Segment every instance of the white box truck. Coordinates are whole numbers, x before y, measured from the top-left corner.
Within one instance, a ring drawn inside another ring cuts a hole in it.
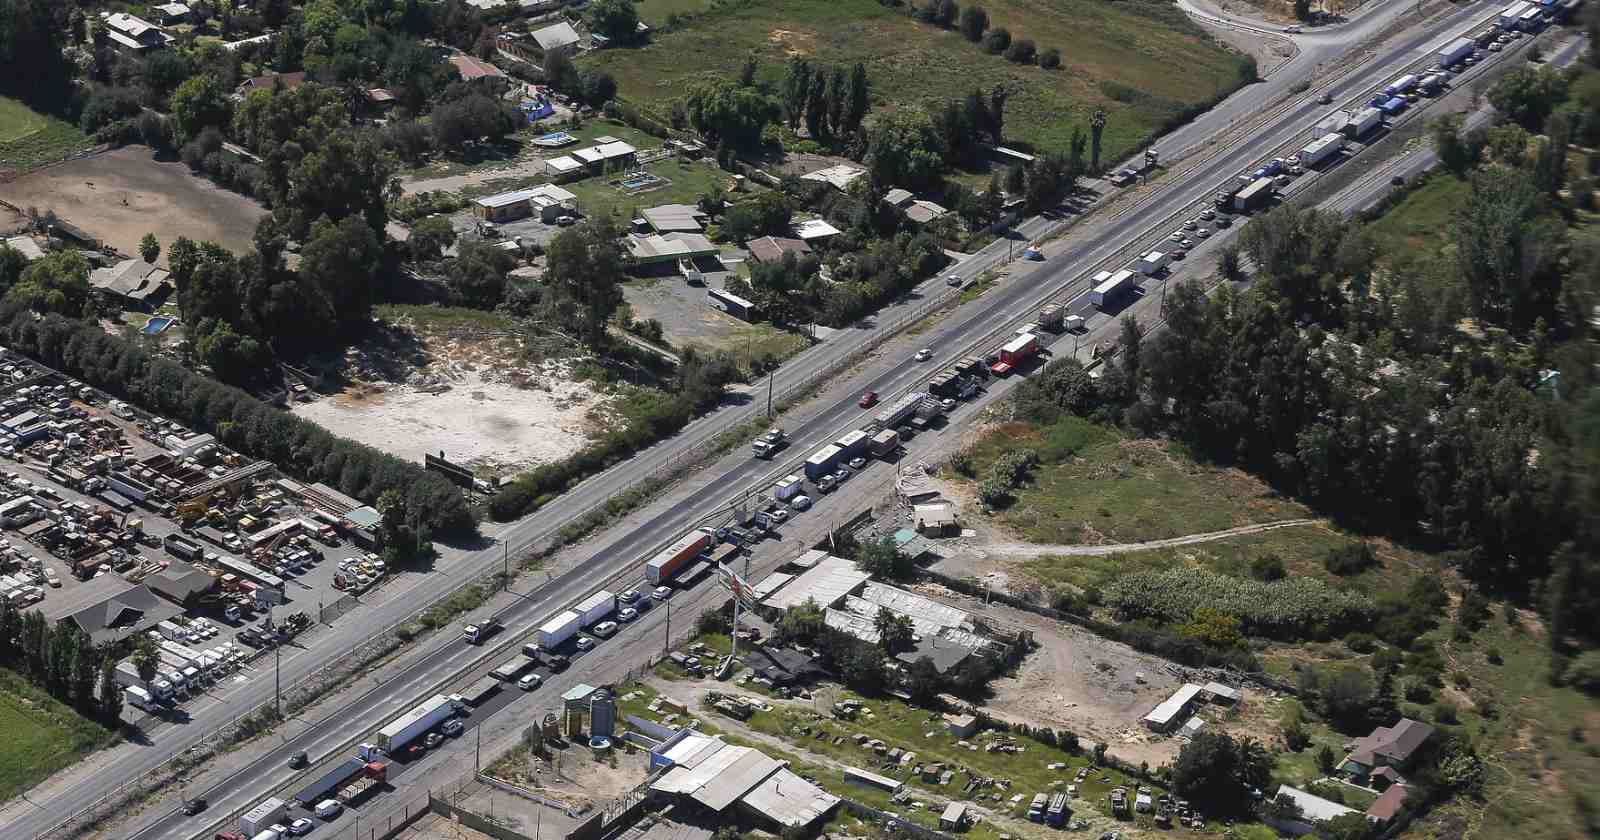
[[[1127,269],[1122,269],[1110,275],[1096,285],[1090,292],[1090,301],[1092,305],[1102,308],[1106,305],[1107,301],[1114,299],[1133,285],[1134,281],[1134,272]],[[1096,275],[1097,281],[1100,275]]]
[[[1517,2],[1508,6],[1500,13],[1499,20],[1500,27],[1504,30],[1515,29],[1521,16],[1529,7],[1528,2]]]
[[[239,824],[241,832],[247,836],[252,837],[268,829],[274,824],[283,820],[287,811],[287,803],[282,799],[274,797],[260,802],[240,817]]]
[[[1152,250],[1139,258],[1134,264],[1133,269],[1146,276],[1153,276],[1167,266],[1170,261],[1169,255],[1159,251]]]
[[[535,638],[540,647],[547,651],[553,651],[563,643],[572,637],[584,623],[582,615],[574,610],[566,610],[550,618],[535,631]]]
[[[804,491],[804,481],[799,475],[791,474],[778,481],[774,486],[774,496],[777,500],[787,502]]]
[[[574,610],[582,616],[582,626],[591,626],[605,619],[615,612],[617,604],[617,596],[612,592],[603,589],[594,593],[576,606]]]
[[[159,712],[162,707],[146,689],[138,686],[129,686],[124,689],[124,704],[150,712]]]
[[[412,740],[442,722],[454,716],[454,706],[445,695],[435,695],[397,718],[378,732],[375,743],[383,751],[392,755]]]

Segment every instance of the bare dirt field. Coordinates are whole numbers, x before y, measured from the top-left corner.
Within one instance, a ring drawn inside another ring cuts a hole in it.
[[[808,346],[806,336],[780,330],[767,323],[748,323],[706,305],[704,288],[688,286],[680,277],[632,280],[623,287],[624,297],[637,321],[654,319],[662,323],[664,339],[677,349],[696,344],[705,349],[730,351],[741,360],[761,358],[769,354],[780,361]],[[710,282],[711,287],[720,287],[721,282]]]
[[[505,472],[564,458],[584,446],[594,425],[586,416],[605,399],[585,383],[573,381],[563,362],[522,363],[521,339],[514,335],[490,335],[469,331],[423,331],[415,335],[421,366],[400,366],[397,372],[381,375],[375,369],[394,370],[393,359],[383,358],[381,350],[368,346],[350,350],[347,377],[352,383],[341,392],[296,406],[293,411],[335,433],[413,461],[442,452],[455,463]]]
[[[154,233],[165,250],[178,236],[217,242],[236,252],[250,248],[256,224],[268,212],[253,200],[217,187],[205,179],[194,176],[183,163],[156,161],[147,147],[131,146],[41,169],[0,186],[0,198],[20,208],[36,207],[41,213],[52,209],[60,218],[79,227],[126,254],[136,254],[139,240],[147,233]]]

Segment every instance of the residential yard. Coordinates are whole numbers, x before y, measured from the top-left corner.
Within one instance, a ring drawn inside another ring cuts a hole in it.
[[[537,125],[523,128],[494,148],[471,158],[457,160],[440,159],[401,174],[402,191],[409,194],[442,190],[459,191],[472,195],[485,195],[547,182],[544,160],[569,154],[574,150],[592,144],[596,137],[608,136],[627,142],[641,150],[659,148],[663,141],[619,122],[602,118],[589,120],[576,129],[568,127],[565,120],[546,119]],[[560,148],[544,148],[528,142],[537,137],[564,130],[577,138],[577,142]]]
[[[622,175],[600,176],[560,185],[577,196],[576,203],[585,216],[596,217],[615,212],[625,222],[636,217],[633,211],[664,204],[693,204],[715,184],[726,186],[729,175],[709,162],[674,158],[665,158],[640,168],[668,182],[643,192],[627,193],[609,183]]]
[[[101,726],[80,716],[70,708],[34,689],[11,672],[0,670],[0,732],[7,733],[0,751],[0,801],[9,800],[61,769],[72,764],[109,741],[113,736]]]
[[[636,321],[655,319],[662,324],[664,339],[674,348],[681,349],[692,345],[711,350],[725,350],[735,354],[741,364],[748,368],[750,362],[768,357],[782,361],[810,346],[810,339],[802,334],[777,328],[769,323],[749,323],[715,309],[705,302],[705,288],[688,285],[678,276],[630,280],[623,288],[624,296]]]
[[[995,27],[1006,26],[1015,38],[1033,39],[1039,50],[1059,48],[1064,66],[1052,72],[989,55],[957,33],[917,23],[901,8],[891,8],[872,0],[783,0],[764,3],[726,3],[706,12],[678,31],[657,33],[645,48],[598,51],[582,61],[605,69],[616,77],[623,95],[660,115],[698,79],[735,77],[742,62],[753,52],[762,59],[761,79],[776,88],[789,56],[804,56],[824,64],[866,62],[875,104],[885,111],[905,104],[958,97],[975,86],[988,90],[1002,84],[1012,91],[1006,114],[1007,142],[1047,150],[1066,150],[1074,127],[1087,132],[1088,118],[1096,107],[1107,110],[1103,160],[1119,159],[1180,113],[1220,98],[1240,84],[1240,56],[1219,45],[1172,5],[1144,0],[1112,4],[1080,0],[993,0],[984,4]],[[687,5],[685,0],[662,0],[654,13],[647,2],[645,17]]]
[[[92,145],[92,139],[67,122],[32,110],[15,99],[0,96],[0,179],[14,171],[25,171],[62,159],[71,154]]]
[[[1239,470],[1212,466],[1195,461],[1178,443],[1159,440],[1129,440],[1116,431],[1080,420],[1070,420],[1045,429],[1025,423],[1002,423],[983,430],[971,450],[978,479],[986,478],[994,461],[1007,450],[1032,448],[1043,461],[1034,471],[1030,482],[1016,493],[1016,501],[987,520],[1029,542],[1043,544],[1079,544],[1130,543],[1224,530],[1238,526],[1306,517],[1305,507],[1279,497],[1261,481]]]

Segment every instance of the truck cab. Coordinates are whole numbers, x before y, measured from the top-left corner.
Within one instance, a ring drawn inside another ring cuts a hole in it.
[[[479,644],[501,628],[501,623],[498,618],[493,617],[477,622],[464,625],[462,636],[464,640],[470,644]]]
[[[768,458],[788,445],[786,434],[782,428],[774,427],[752,442],[752,454],[758,458]]]

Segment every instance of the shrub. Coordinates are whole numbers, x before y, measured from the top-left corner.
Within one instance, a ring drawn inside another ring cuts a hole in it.
[[[1589,651],[1577,657],[1566,668],[1564,676],[1567,683],[1581,690],[1591,694],[1600,694],[1600,651]]]
[[[997,27],[989,31],[984,37],[984,48],[986,52],[997,55],[1005,52],[1011,46],[1011,35],[1005,27]]]
[[[1257,580],[1269,583],[1283,579],[1286,575],[1286,569],[1282,559],[1276,553],[1269,553],[1252,560],[1250,568],[1251,576]]]
[[[1323,563],[1327,572],[1340,576],[1348,576],[1358,574],[1376,564],[1377,559],[1369,544],[1364,542],[1353,545],[1342,546],[1332,549],[1325,555]]]
[[[1434,698],[1433,692],[1430,686],[1423,680],[1408,680],[1404,689],[1404,696],[1407,701],[1420,704],[1430,703]]]
[[[1061,63],[1061,55],[1059,49],[1051,47],[1047,49],[1040,55],[1038,63],[1041,68],[1049,70],[1060,68]]]
[[[1436,722],[1448,725],[1455,725],[1458,721],[1458,711],[1455,705],[1445,701],[1441,701],[1433,707],[1433,716]]]
[[[1036,58],[1037,52],[1034,42],[1029,39],[1019,39],[1012,42],[1005,51],[1005,57],[1010,61],[1021,64],[1032,64]]]
[[[1362,594],[1335,589],[1312,578],[1287,579],[1269,583],[1244,579],[1205,570],[1177,569],[1128,575],[1113,582],[1104,593],[1106,600],[1125,619],[1149,618],[1168,622],[1188,620],[1200,607],[1210,607],[1240,618],[1244,632],[1284,639],[1329,634],[1369,623],[1374,613],[1373,603]]]
[[[1347,647],[1354,652],[1363,654],[1370,653],[1376,649],[1376,640],[1370,633],[1362,632],[1353,632],[1346,635],[1344,642]]]

